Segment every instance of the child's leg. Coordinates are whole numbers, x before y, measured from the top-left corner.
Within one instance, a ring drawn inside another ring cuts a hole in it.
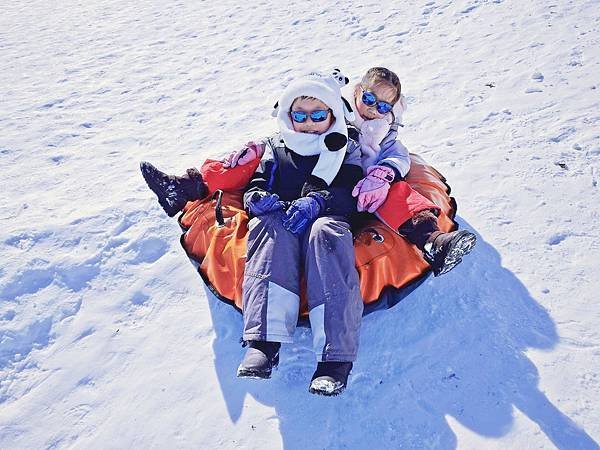
[[[398,229],[399,233],[403,235],[410,242],[414,244],[422,251],[426,243],[434,233],[439,232],[437,217],[430,209],[418,212],[409,219],[404,222]]]
[[[407,183],[403,181],[393,183],[388,193],[386,200],[378,209],[375,214],[384,223],[397,232],[401,226],[421,211],[431,211],[437,214],[441,210],[438,206],[415,190]]]
[[[377,210],[376,215],[385,223],[393,229],[406,237],[408,241],[414,244],[421,250],[426,261],[430,264],[435,276],[443,274],[449,271],[462,261],[462,257],[471,251],[475,243],[475,235],[465,230],[444,233],[440,231],[437,222],[437,216],[440,210],[434,203],[413,189],[405,182],[399,182],[393,184],[383,205]]]
[[[317,219],[305,233],[302,245],[310,320],[313,337],[313,347],[317,356],[318,364],[310,384],[309,391],[314,394],[330,396],[339,395],[346,387],[349,374],[358,351],[359,334],[363,308],[363,303],[360,294],[358,274],[355,267],[354,247],[349,223],[341,217],[326,216]]]
[[[141,172],[147,184],[157,197],[160,205],[167,214],[172,217],[182,210],[187,202],[197,200],[203,198],[207,192],[207,188],[199,171],[195,168],[187,169],[186,173],[182,176],[169,175],[159,170],[148,162],[144,161],[140,165]]]
[[[350,362],[356,359],[363,308],[363,304],[360,294],[358,274],[355,267],[353,240],[349,223],[340,217],[325,216],[317,219],[305,233],[302,241],[308,306],[313,338],[313,345],[318,361],[338,361]]]
[[[254,218],[249,222],[248,245],[243,284],[243,311],[244,327],[243,340],[251,341],[292,342],[299,311],[300,273],[300,250],[298,237],[284,229],[281,218],[281,210]]]
[[[466,230],[460,230],[447,233],[441,232],[438,227],[437,221],[437,217],[432,211],[428,210],[419,212],[400,227],[399,232],[405,236],[409,242],[413,243],[421,250],[426,261],[430,264],[435,276],[441,275],[451,270],[462,261],[462,257],[471,251],[476,242],[476,238],[474,234]]]

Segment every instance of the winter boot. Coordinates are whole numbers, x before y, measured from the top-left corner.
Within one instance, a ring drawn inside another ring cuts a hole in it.
[[[448,272],[462,261],[462,257],[470,252],[476,243],[476,236],[471,232],[463,230],[446,233],[440,232],[436,232],[431,235],[423,247],[423,255],[425,259],[431,266],[435,277]]]
[[[353,366],[352,362],[319,362],[316,370],[313,376],[309,389],[309,393],[326,396],[336,396],[342,393],[346,387],[349,374]]]
[[[155,193],[162,208],[171,218],[183,209],[187,202],[203,198],[207,192],[206,186],[199,171],[195,168],[187,169],[186,174],[180,177],[163,173],[147,161],[141,161],[140,168],[143,176],[150,189]]]
[[[237,372],[237,377],[245,378],[268,379],[271,377],[272,369],[278,365],[279,361],[279,350],[281,345],[279,342],[259,341],[249,341],[249,347],[242,362],[239,366]]]

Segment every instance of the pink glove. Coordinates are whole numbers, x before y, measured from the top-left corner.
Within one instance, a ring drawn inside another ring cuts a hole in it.
[[[394,179],[394,171],[389,167],[376,165],[368,168],[366,177],[359,181],[353,190],[352,195],[358,198],[357,209],[359,212],[367,210],[370,214],[374,212],[384,203],[390,188],[390,184]]]
[[[229,155],[223,160],[223,166],[226,168],[232,168],[238,165],[244,165],[257,158],[261,158],[264,153],[264,145],[260,143],[256,143],[252,141],[247,143],[245,147],[239,150],[233,152]]]

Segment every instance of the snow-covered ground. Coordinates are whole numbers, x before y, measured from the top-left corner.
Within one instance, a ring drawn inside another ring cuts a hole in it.
[[[3,2],[0,29],[0,449],[92,448],[389,449],[595,449],[600,441],[600,94],[600,5],[597,0],[566,1],[462,0],[383,2],[296,1],[212,2],[140,0],[131,3],[113,0],[48,2],[33,1]],[[162,213],[139,173],[138,162],[144,159],[174,173],[275,130],[269,109],[288,80],[311,69],[339,67],[355,79],[372,65],[385,65],[399,72],[409,105],[401,140],[447,175],[459,204],[460,223],[478,234],[478,246],[465,262],[448,275],[428,281],[393,309],[365,317],[360,352],[347,392],[335,399],[313,397],[306,391],[314,366],[308,329],[298,329],[296,344],[284,346],[280,368],[269,382],[236,379],[235,370],[244,352],[239,343],[241,316],[209,295],[180,247],[178,224]]]

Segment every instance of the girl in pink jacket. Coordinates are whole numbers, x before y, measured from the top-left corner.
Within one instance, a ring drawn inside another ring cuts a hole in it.
[[[419,248],[437,276],[449,271],[462,261],[462,257],[471,251],[476,240],[474,233],[464,230],[445,233],[439,230],[437,219],[440,210],[437,206],[413,189],[404,180],[410,169],[410,157],[407,149],[397,138],[402,115],[406,108],[406,103],[401,91],[401,84],[397,75],[390,70],[382,67],[373,67],[367,71],[360,82],[353,86],[349,86],[344,95],[355,113],[355,120],[349,124],[349,136],[360,143],[362,164],[365,177],[354,187],[353,196],[358,197],[357,210],[373,213],[389,226]]]

